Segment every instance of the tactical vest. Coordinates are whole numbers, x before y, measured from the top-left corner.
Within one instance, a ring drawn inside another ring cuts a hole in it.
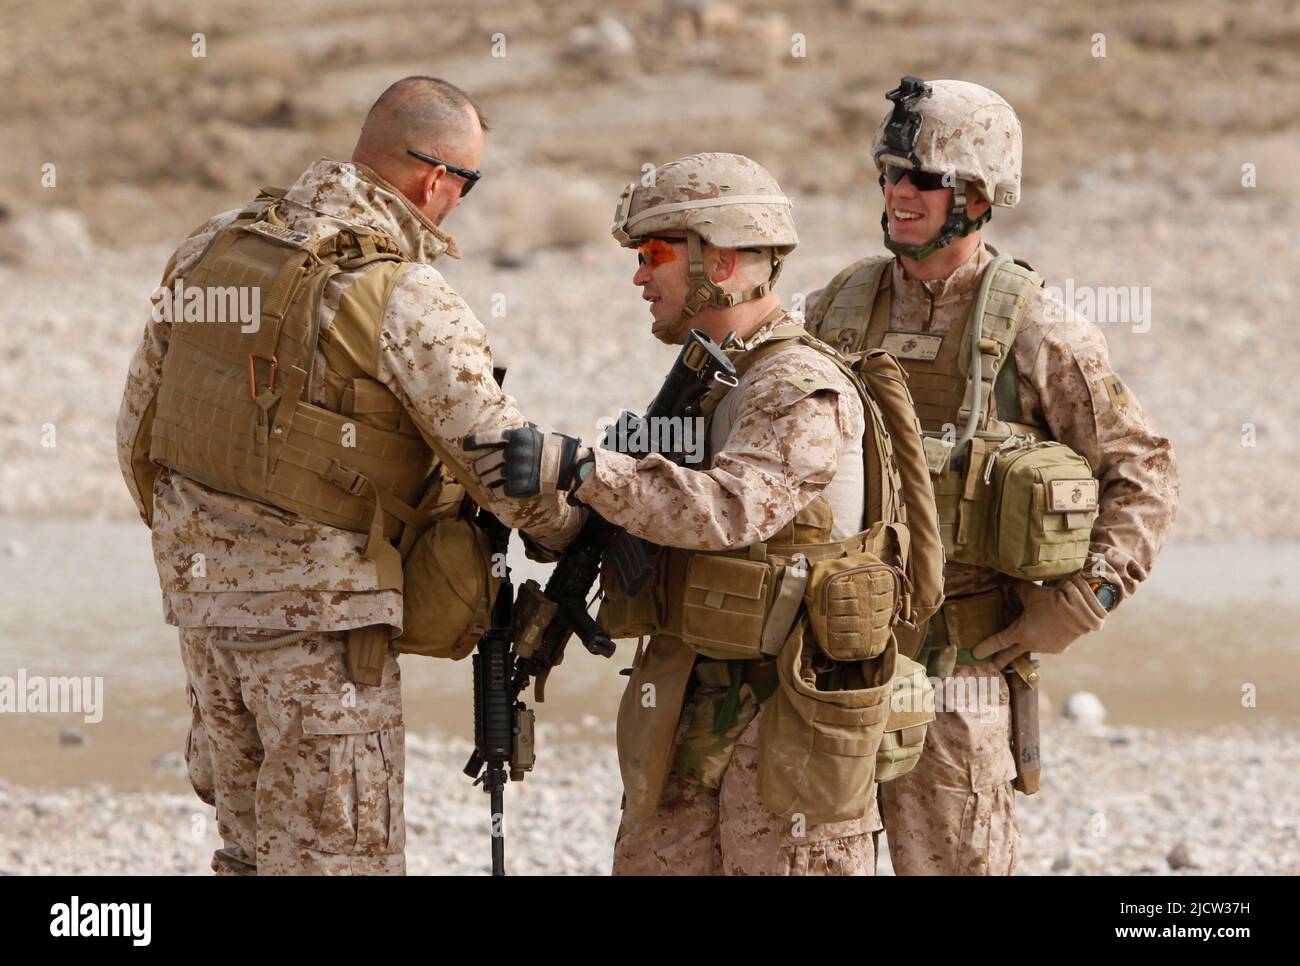
[[[189,289],[256,289],[261,300],[257,327],[240,325],[237,319],[172,319],[149,445],[151,460],[219,491],[261,502],[325,525],[369,534],[364,557],[374,564],[380,589],[402,589],[402,557],[435,519],[456,514],[464,490],[442,485],[431,451],[399,401],[378,378],[379,326],[390,294],[408,260],[394,239],[353,225],[319,239],[286,227],[281,211],[282,191],[267,189],[214,237],[182,283]],[[329,330],[320,332],[320,304],[326,285],[336,274],[366,269],[343,291]],[[324,357],[325,406],[313,405],[308,396],[318,346]]]
[[[664,547],[650,588],[632,600],[621,596],[614,580],[607,581],[599,621],[616,638],[658,633],[665,637],[638,652],[619,716],[619,746],[630,815],[648,814],[656,806],[669,770],[690,782],[718,788],[740,733],[766,703],[759,741],[759,787],[766,808],[786,818],[799,813],[810,825],[863,817],[874,802],[876,783],[906,774],[918,760],[933,711],[923,670],[905,655],[896,635],[927,620],[942,602],[942,562],[930,485],[912,403],[897,363],[886,353],[869,353],[851,362],[789,322],[776,328],[768,340],[735,360],[740,382],[756,362],[795,345],[807,346],[829,358],[857,390],[867,422],[861,449],[842,453],[834,475],[859,484],[857,498],[830,485],[768,540],[737,550],[708,552]],[[683,693],[686,673],[698,681],[677,720],[633,711],[646,685],[665,696]],[[736,390],[719,387],[705,401],[710,464],[728,436],[728,401]],[[815,376],[792,376],[795,387],[810,394],[825,385]],[[851,535],[837,540],[836,508],[852,517],[840,523]],[[680,661],[691,652],[708,660]]]
[[[621,597],[613,581],[605,581],[606,600],[599,619],[614,637],[660,632],[678,637],[703,656],[725,661],[777,655],[796,620],[809,611],[814,621],[834,608],[808,608],[806,600],[823,575],[837,584],[837,600],[861,600],[860,620],[841,620],[843,632],[828,648],[843,660],[864,660],[880,655],[898,624],[911,625],[916,608],[927,618],[942,598],[937,574],[929,567],[921,579],[920,600],[914,601],[913,564],[908,502],[886,414],[853,365],[796,324],[779,325],[768,340],[736,361],[739,378],[761,359],[799,343],[813,349],[832,361],[858,391],[867,424],[861,455],[849,454],[850,459],[861,460],[863,471],[849,476],[864,481],[864,491],[855,502],[841,495],[836,501],[856,515],[847,537],[836,540],[833,503],[819,494],[768,540],[738,550],[706,551],[667,548],[660,554],[656,582],[636,600]],[[711,461],[719,445],[713,419],[719,411],[726,412],[727,389],[721,387],[704,400]],[[797,387],[811,392],[820,387],[815,377],[791,377]],[[911,494],[924,520],[930,493]],[[861,568],[836,575],[843,560],[858,561]],[[836,476],[846,463],[843,455]]]
[[[1046,428],[1023,422],[1018,395],[1018,374],[1013,349],[1016,336],[1042,280],[1031,268],[994,252],[995,259],[985,268],[977,295],[962,320],[943,335],[890,329],[892,290],[889,278],[893,257],[872,255],[846,268],[828,284],[807,323],[810,332],[846,353],[882,348],[896,355],[905,370],[925,439],[926,458],[932,475],[943,547],[950,561],[995,569],[1026,579],[1062,576],[1082,567],[1097,506],[1095,488],[1075,486],[1093,478],[1084,458],[1062,444],[1052,442]],[[1068,484],[1070,494],[1083,498],[1066,508],[1059,489]],[[972,397],[977,387],[979,403],[972,419]],[[1016,473],[1004,488],[1002,475],[1010,469]],[[1003,510],[1004,489],[1015,496]],[[978,352],[978,375],[973,374],[975,348]]]

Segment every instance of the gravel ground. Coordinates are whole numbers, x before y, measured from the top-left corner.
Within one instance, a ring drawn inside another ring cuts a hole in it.
[[[1091,726],[1056,719],[1044,724],[1045,770],[1043,791],[1018,803],[1024,840],[1019,874],[1106,874],[1143,875],[1300,874],[1300,816],[1293,807],[1300,793],[1300,731],[1294,725],[1226,728],[1200,734],[1131,728]],[[102,786],[39,790],[0,784],[0,874],[206,874],[211,851],[218,845],[212,811],[185,794],[116,793]],[[590,719],[582,725],[539,728],[542,757],[536,773],[507,789],[507,862],[511,874],[608,875],[621,790],[610,727]],[[434,734],[408,737],[406,801],[408,871],[412,874],[484,874],[487,870],[487,801],[460,772],[471,747],[463,740]],[[159,768],[180,769],[178,755],[160,760]],[[880,871],[891,871],[885,855]]]

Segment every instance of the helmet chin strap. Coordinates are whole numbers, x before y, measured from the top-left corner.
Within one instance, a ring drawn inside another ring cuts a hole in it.
[[[991,209],[973,220],[966,213],[967,197],[965,180],[957,180],[946,221],[935,239],[926,244],[909,244],[892,241],[888,227],[888,212],[881,213],[885,247],[895,254],[921,261],[948,245],[957,238],[966,236],[986,223],[991,218]]]
[[[766,296],[772,289],[780,273],[784,256],[771,248],[772,272],[765,282],[745,292],[727,293],[709,277],[704,265],[702,240],[696,232],[688,231],[686,238],[688,250],[688,292],[681,312],[675,319],[653,322],[652,333],[658,340],[670,345],[678,345],[692,319],[705,308],[727,308]]]

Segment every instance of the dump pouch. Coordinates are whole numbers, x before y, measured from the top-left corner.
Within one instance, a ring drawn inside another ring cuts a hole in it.
[[[875,792],[876,758],[889,715],[891,684],[898,653],[891,641],[880,658],[860,665],[866,680],[883,682],[855,690],[819,690],[805,621],[795,627],[778,658],[779,686],[764,715],[760,727],[759,766],[760,790],[765,807],[786,820],[801,814],[809,825],[860,818],[872,808]]]

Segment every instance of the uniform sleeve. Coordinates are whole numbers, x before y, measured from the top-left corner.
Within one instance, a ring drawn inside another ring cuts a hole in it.
[[[171,288],[175,279],[192,266],[217,231],[238,214],[233,211],[215,217],[194,231],[173,255],[164,271],[142,339],[129,364],[126,383],[116,425],[116,438],[119,467],[138,512],[146,524],[152,525],[152,490],[160,467],[149,460],[149,445],[157,390],[162,378],[162,366],[169,339],[169,325],[158,306],[161,295]]]
[[[1152,427],[1129,384],[1113,371],[1101,330],[1042,293],[1031,311],[1038,338],[1032,349],[1032,365],[1020,371],[1029,384],[1021,389],[1056,438],[1086,457],[1100,483],[1099,514],[1092,531],[1088,575],[1120,586],[1122,599],[1128,597],[1147,576],[1171,528],[1177,508],[1179,484],[1172,444]]]
[[[560,548],[575,536],[580,526],[580,512],[557,495],[525,501],[510,500],[497,491],[483,490],[467,468],[471,459],[462,446],[469,435],[524,425],[528,421],[495,381],[486,331],[468,306],[433,267],[417,263],[403,271],[388,300],[380,335],[379,377],[401,401],[424,436],[453,475],[466,486],[477,502],[513,528],[523,529],[544,545]]]
[[[860,399],[850,383],[827,362],[794,353],[781,353],[759,364],[764,368],[734,391],[745,393],[730,434],[708,470],[679,466],[655,453],[641,460],[613,452],[598,449],[593,475],[576,490],[578,498],[604,518],[649,541],[687,549],[716,550],[739,548],[767,540],[813,500],[833,478],[841,453],[863,433],[865,422]]]

